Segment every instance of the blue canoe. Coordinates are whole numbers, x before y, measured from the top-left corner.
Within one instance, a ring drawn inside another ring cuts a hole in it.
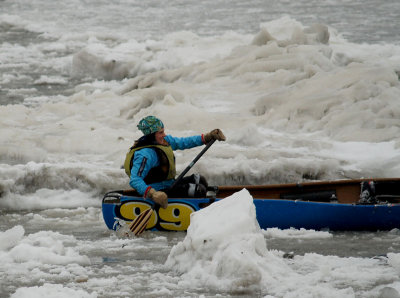
[[[348,231],[373,230],[388,230],[400,227],[400,179],[395,177],[390,179],[366,179],[311,182],[299,184],[289,184],[250,186],[222,186],[214,188],[209,197],[196,199],[190,198],[171,198],[167,209],[163,209],[156,206],[152,216],[146,228],[151,230],[168,231],[186,231],[190,223],[190,214],[207,206],[244,188],[248,190],[253,197],[256,210],[257,219],[261,228],[265,229],[274,227],[282,229],[293,228],[301,228],[319,230],[323,229]],[[153,202],[134,195],[134,190],[108,192],[104,197],[102,204],[103,217],[108,228],[114,230],[133,220],[142,212],[152,207]]]

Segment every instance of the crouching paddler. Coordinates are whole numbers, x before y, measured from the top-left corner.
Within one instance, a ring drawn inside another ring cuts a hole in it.
[[[169,189],[175,180],[176,170],[174,150],[183,150],[188,149],[206,144],[213,140],[223,141],[227,140],[220,129],[215,129],[210,132],[205,134],[187,137],[175,137],[165,134],[163,122],[154,116],[147,116],[141,120],[137,126],[144,135],[136,141],[127,154],[124,166],[126,172],[130,179],[129,185],[133,188],[141,195],[152,200],[163,208],[167,208],[168,204],[168,196],[173,197],[205,197],[207,189],[207,183],[204,177],[198,174],[194,174],[183,178],[173,189]]]

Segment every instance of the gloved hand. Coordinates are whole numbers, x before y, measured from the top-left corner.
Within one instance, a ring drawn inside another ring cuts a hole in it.
[[[220,129],[215,129],[210,132],[204,135],[204,140],[206,144],[210,142],[212,140],[225,141],[226,139],[226,138],[223,133]]]
[[[168,205],[168,200],[167,195],[166,193],[161,191],[157,191],[153,188],[152,188],[148,191],[147,196],[147,197],[154,201],[155,203],[159,204],[162,208],[166,209]]]

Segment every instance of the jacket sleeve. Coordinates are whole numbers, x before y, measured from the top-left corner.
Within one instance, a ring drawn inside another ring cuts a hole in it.
[[[144,195],[149,185],[146,184],[144,180],[150,170],[155,167],[159,165],[157,154],[154,149],[148,148],[144,148],[135,152],[132,164],[131,174],[129,183],[131,187],[135,189],[140,195]]]
[[[202,135],[193,136],[187,137],[174,137],[170,135],[166,135],[165,139],[171,146],[173,150],[180,150],[189,149],[195,147],[200,146],[204,144]]]

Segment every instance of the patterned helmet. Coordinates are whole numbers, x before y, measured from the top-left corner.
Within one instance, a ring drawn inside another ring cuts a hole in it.
[[[142,131],[144,135],[148,135],[156,132],[163,128],[164,128],[163,122],[159,119],[154,116],[148,116],[139,121],[141,122],[137,125],[138,129]]]

